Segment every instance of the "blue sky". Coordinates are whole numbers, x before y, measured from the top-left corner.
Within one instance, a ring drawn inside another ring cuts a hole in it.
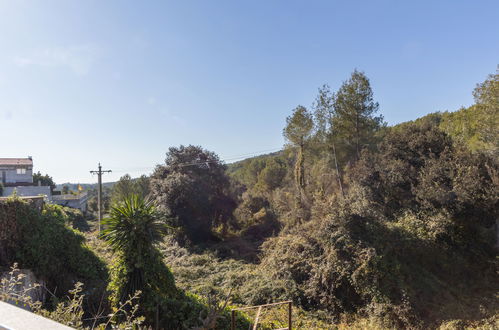
[[[376,100],[380,103],[380,110],[389,124],[410,120],[434,111],[453,110],[473,104],[472,91],[476,83],[483,81],[499,65],[499,1],[279,1],[275,0],[256,1],[144,1],[0,0],[0,157],[18,157],[33,156],[36,170],[51,174],[57,182],[92,182],[96,179],[88,173],[99,163],[115,171],[104,180],[115,180],[127,172],[135,176],[150,172],[155,164],[162,162],[169,146],[196,144],[218,153],[223,160],[280,148],[283,144],[282,130],[287,116],[298,103],[310,107],[320,85],[327,83],[336,90],[355,68],[364,71],[370,79]]]

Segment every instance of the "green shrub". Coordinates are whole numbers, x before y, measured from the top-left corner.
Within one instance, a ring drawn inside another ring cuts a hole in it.
[[[64,210],[60,207],[45,205],[41,212],[20,199],[12,199],[0,202],[0,266],[6,268],[15,262],[19,263],[20,267],[32,270],[38,278],[47,283],[47,288],[59,296],[72,289],[76,281],[85,283],[85,293],[88,299],[98,301],[104,293],[108,278],[108,273],[105,263],[96,256],[85,244],[85,239],[81,233],[68,227],[65,223],[69,218],[64,214]]]

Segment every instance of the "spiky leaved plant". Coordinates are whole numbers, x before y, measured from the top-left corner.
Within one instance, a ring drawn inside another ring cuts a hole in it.
[[[156,242],[160,241],[169,228],[151,201],[137,195],[131,195],[112,207],[108,218],[104,219],[103,223],[105,228],[102,233],[102,237],[111,247],[118,257],[113,268],[113,276],[110,288],[114,292],[112,299],[114,304],[122,303],[138,291],[142,292],[140,300],[141,308],[145,314],[154,313],[162,299],[171,297],[177,292],[171,272],[163,262],[160,253],[155,246]]]

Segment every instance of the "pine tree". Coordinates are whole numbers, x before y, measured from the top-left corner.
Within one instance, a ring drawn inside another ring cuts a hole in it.
[[[373,93],[370,86],[369,80],[364,73],[355,70],[347,81],[345,81],[335,95],[333,105],[334,111],[332,121],[333,132],[334,138],[343,144],[347,152],[347,160],[359,160],[361,149],[373,143],[374,134],[383,124],[383,116],[375,116],[379,108],[379,104],[373,100]]]

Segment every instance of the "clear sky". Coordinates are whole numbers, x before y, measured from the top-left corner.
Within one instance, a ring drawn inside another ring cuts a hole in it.
[[[115,171],[104,180],[115,180],[128,171],[133,177],[150,171],[154,165],[163,161],[169,146],[195,144],[214,151],[226,160],[279,148],[283,145],[282,130],[286,117],[297,104],[311,106],[320,85],[327,83],[336,90],[355,68],[364,71],[370,79],[381,112],[389,124],[410,120],[431,112],[456,109],[474,103],[471,93],[476,84],[495,71],[499,61],[499,1],[460,0],[402,1],[320,1],[260,0],[205,1],[45,0],[0,0],[0,157],[20,157],[33,156],[35,169],[52,175],[57,183],[95,181],[88,171],[96,168],[98,162]]]

